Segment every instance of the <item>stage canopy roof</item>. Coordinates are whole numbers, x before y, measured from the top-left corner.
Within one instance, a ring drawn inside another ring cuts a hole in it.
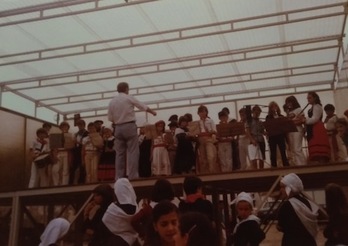
[[[46,111],[71,119],[76,112],[88,116],[106,115],[108,102],[115,95],[116,83],[123,81],[129,82],[132,94],[155,109],[173,108],[210,102],[220,102],[305,92],[309,90],[330,90],[347,86],[347,79],[339,79],[347,43],[344,33],[346,28],[347,0],[152,0],[26,0],[0,1],[0,106],[36,116]]]

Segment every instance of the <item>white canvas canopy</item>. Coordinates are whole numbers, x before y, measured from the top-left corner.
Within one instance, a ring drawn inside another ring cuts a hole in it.
[[[92,117],[105,115],[108,103],[114,94],[117,82],[126,81],[130,84],[132,94],[156,110],[201,104],[205,102],[225,102],[251,98],[301,93],[311,90],[332,90],[347,87],[347,78],[339,79],[347,44],[345,35],[347,12],[347,0],[142,0],[70,0],[5,0],[0,3],[0,106],[37,117],[43,114],[56,114],[70,120],[76,112]]]

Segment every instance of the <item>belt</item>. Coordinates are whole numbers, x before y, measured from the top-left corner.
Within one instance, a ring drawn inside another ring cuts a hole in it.
[[[116,127],[118,125],[122,125],[126,124],[135,123],[135,121],[129,121],[127,122],[116,124]]]

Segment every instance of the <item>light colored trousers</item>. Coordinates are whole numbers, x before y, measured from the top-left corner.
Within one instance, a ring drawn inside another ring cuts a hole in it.
[[[232,147],[231,142],[222,142],[218,143],[218,156],[220,164],[221,171],[224,172],[231,172],[232,170]]]
[[[96,151],[86,151],[84,158],[85,162],[86,176],[86,183],[94,183],[98,182],[97,174],[98,170],[99,157],[99,153]]]
[[[212,137],[207,137],[203,136],[205,137],[200,137],[198,138],[199,144],[199,173],[215,173],[220,172],[220,167],[219,169],[216,159],[217,161],[217,152],[215,144],[214,146],[214,141]]]
[[[297,132],[292,132],[288,133],[288,137],[290,149],[292,156],[293,162],[296,166],[300,165],[304,165],[307,164],[306,158],[303,152],[302,147],[303,138],[304,134],[302,130]]]
[[[139,168],[139,147],[137,131],[137,127],[135,123],[131,122],[132,123],[128,123],[116,125],[115,132],[115,139],[116,161],[115,165],[116,173],[116,179],[121,178],[127,176],[129,180],[135,179],[139,177],[138,166]]]

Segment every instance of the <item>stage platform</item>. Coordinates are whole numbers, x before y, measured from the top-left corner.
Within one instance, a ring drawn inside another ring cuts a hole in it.
[[[348,186],[348,162],[342,163],[332,163],[324,165],[311,165],[291,167],[275,168],[268,168],[261,170],[254,170],[238,171],[227,173],[199,175],[205,185],[205,193],[211,195],[216,195],[237,193],[241,191],[254,192],[267,192],[279,176],[294,172],[300,176],[303,181],[306,190],[320,190],[324,188],[327,183],[335,182],[343,186]],[[87,185],[82,185],[66,186],[23,190],[11,192],[0,193],[0,206],[7,206],[11,207],[11,221],[9,241],[9,245],[14,246],[18,245],[19,232],[21,228],[21,222],[25,213],[28,215],[27,206],[45,206],[50,207],[60,205],[64,206],[73,205],[78,211],[90,197],[92,190],[99,184],[89,184]],[[135,189],[138,199],[150,196],[152,187],[158,178],[147,178],[130,181]],[[173,184],[177,196],[182,196],[182,184],[185,176],[167,176],[166,178]]]

